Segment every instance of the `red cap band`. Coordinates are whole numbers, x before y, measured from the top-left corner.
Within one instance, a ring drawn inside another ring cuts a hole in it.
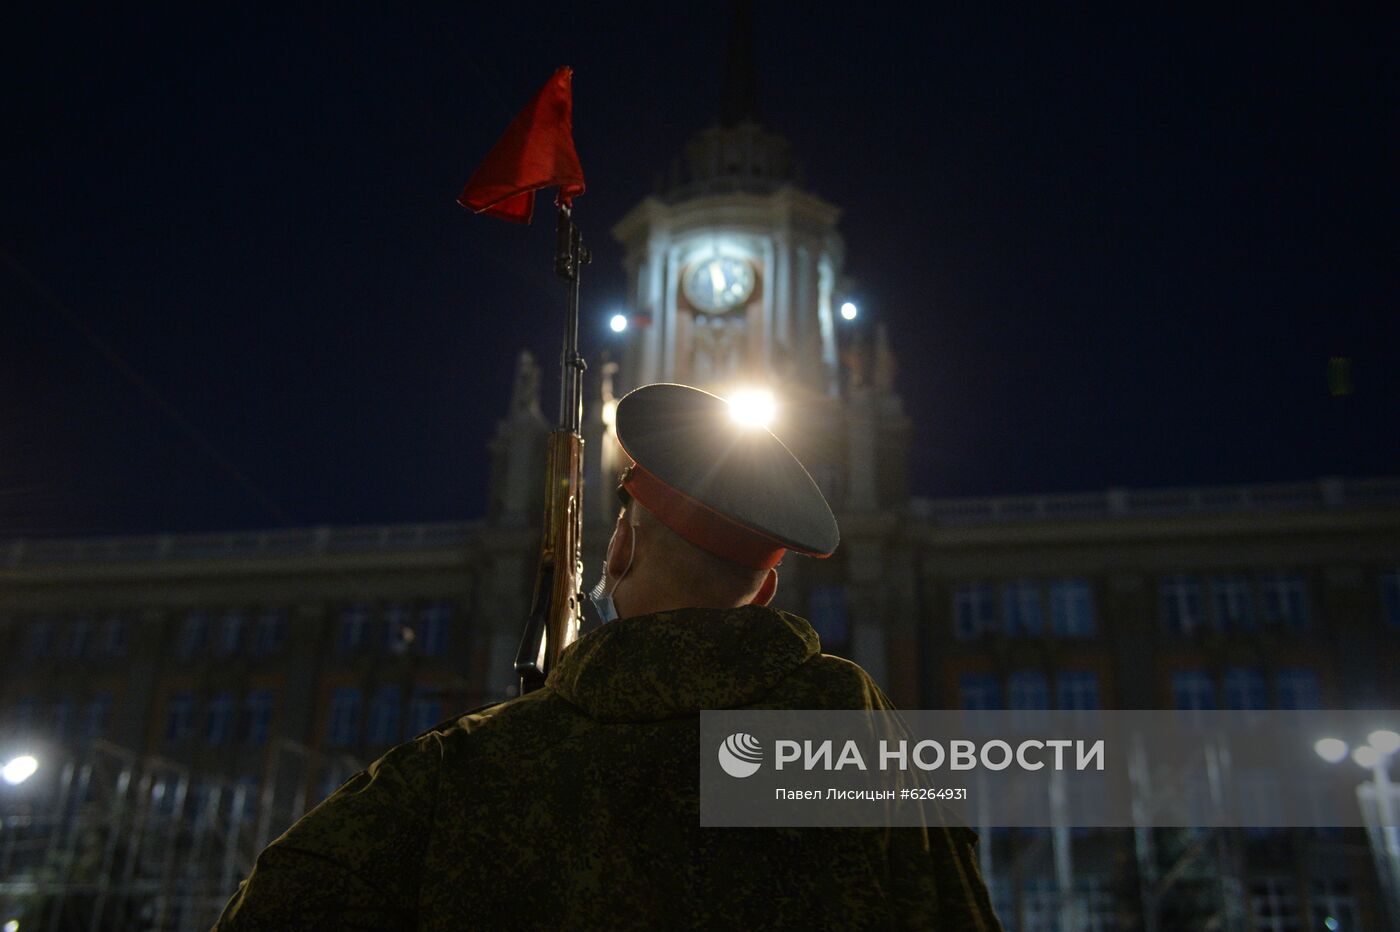
[[[756,570],[769,570],[779,563],[787,547],[771,536],[741,524],[668,485],[635,462],[623,482],[623,487],[644,507],[669,528],[689,542],[713,555]]]

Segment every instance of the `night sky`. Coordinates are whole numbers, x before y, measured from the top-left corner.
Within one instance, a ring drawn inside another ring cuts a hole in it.
[[[514,358],[522,346],[555,365],[562,295],[549,273],[552,231],[546,201],[529,229],[473,216],[454,204],[458,190],[513,115],[560,63],[575,67],[575,137],[589,186],[577,214],[596,255],[583,288],[585,352],[597,353],[625,291],[619,250],[607,232],[694,134],[717,116],[726,24],[725,5],[445,4],[373,14],[325,4],[313,11],[192,5],[95,13],[76,7],[6,15],[0,187],[0,537],[473,519],[485,511],[488,439],[506,407]],[[887,322],[901,358],[899,385],[917,427],[914,490],[939,497],[1400,474],[1400,335],[1396,237],[1400,20],[1294,14],[1172,19],[895,17],[855,7],[764,4],[758,20],[763,122],[791,138],[809,188],[842,207],[848,273],[858,281],[864,323]],[[1350,394],[1330,390],[1330,358],[1350,359]]]

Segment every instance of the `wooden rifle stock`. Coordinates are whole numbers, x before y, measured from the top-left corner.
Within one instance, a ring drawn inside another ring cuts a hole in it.
[[[520,681],[520,695],[541,688],[563,649],[577,638],[581,619],[582,577],[582,497],[583,441],[581,435],[582,411],[582,375],[586,365],[578,350],[579,270],[590,258],[568,208],[560,206],[556,230],[555,272],[569,286],[564,345],[561,360],[561,394],[559,426],[549,436],[546,483],[540,553],[531,607],[514,665]]]

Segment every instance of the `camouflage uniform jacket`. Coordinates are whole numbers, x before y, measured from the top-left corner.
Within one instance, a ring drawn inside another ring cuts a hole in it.
[[[965,829],[724,829],[699,827],[697,710],[727,708],[882,709],[889,703],[862,668],[820,652],[817,636],[806,620],[772,609],[750,606],[731,610],[690,609],[617,620],[583,637],[567,651],[543,689],[463,716],[392,750],[348,782],[269,845],[224,911],[217,929],[774,929],[919,928],[957,930],[999,929],[976,866],[975,836]]]

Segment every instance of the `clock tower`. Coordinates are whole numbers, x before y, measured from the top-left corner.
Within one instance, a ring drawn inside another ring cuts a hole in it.
[[[786,560],[775,604],[810,618],[828,651],[847,654],[902,696],[911,687],[910,671],[901,669],[914,655],[912,589],[888,586],[890,570],[908,551],[898,543],[907,507],[907,451],[909,424],[894,386],[896,365],[883,326],[837,318],[836,308],[852,297],[843,274],[844,244],[837,226],[841,210],[806,188],[787,140],[759,123],[752,3],[735,3],[719,119],[692,138],[649,196],[627,213],[611,231],[623,248],[628,285],[628,323],[613,361],[602,367],[602,397],[588,419],[590,488],[609,488],[625,462],[610,432],[614,399],[640,385],[667,380],[694,385],[731,399],[747,391],[770,392],[777,412],[769,426],[807,467],[838,515],[843,543],[831,560]],[[616,517],[616,502],[605,493],[592,496],[593,519],[605,525]]]

